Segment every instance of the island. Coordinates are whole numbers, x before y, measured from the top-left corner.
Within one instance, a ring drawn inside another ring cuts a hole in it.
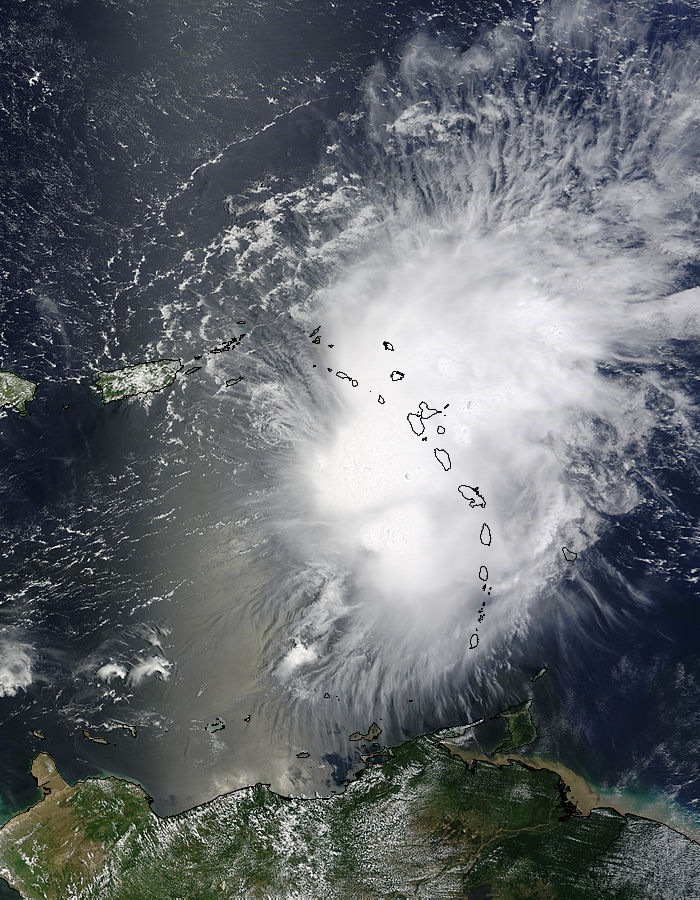
[[[424,401],[420,401],[419,408],[417,413],[408,413],[407,420],[413,432],[418,436],[422,436],[425,430],[424,421],[434,416],[439,414],[441,410],[432,408]],[[438,433],[444,433],[445,429],[438,428]]]
[[[26,408],[26,403],[32,401],[38,384],[6,371],[0,371],[0,409],[11,408],[15,409],[21,417],[29,414]]]
[[[101,391],[103,404],[142,394],[157,392],[172,384],[176,377],[183,367],[180,359],[160,359],[126,367],[117,370],[100,372],[95,382],[96,387]]]
[[[343,371],[339,370],[335,372],[337,377],[342,380],[346,380],[350,381],[353,387],[357,387],[359,382],[351,376]]]
[[[137,737],[137,731],[136,727],[130,724],[118,722],[116,724],[120,727],[129,732],[134,739],[138,738]]]
[[[363,740],[369,742],[375,741],[378,736],[382,733],[382,729],[378,726],[376,722],[372,722],[367,732],[365,733],[358,731],[351,734],[348,739],[351,741],[359,741]]]
[[[480,494],[479,487],[473,487],[466,485],[461,485],[457,488],[460,494],[464,499],[468,501],[470,507],[473,508],[477,507],[482,508],[486,507],[486,502],[483,496]]]
[[[517,705],[509,708],[499,713],[497,718],[501,718],[505,720],[508,730],[508,734],[504,741],[492,752],[497,753],[503,753],[529,744],[535,741],[538,735],[530,710],[532,705],[532,700],[527,700]]]
[[[205,726],[205,730],[211,733],[215,733],[222,730],[226,728],[225,721],[219,716],[217,716],[214,722],[210,723]]]
[[[0,875],[29,900],[133,900],[137,898],[305,897],[344,898],[468,897],[520,898],[681,897],[700,897],[700,843],[660,822],[599,804],[601,799],[575,774],[562,766],[504,750],[536,736],[529,698],[496,717],[434,732],[364,756],[368,764],[339,792],[325,798],[286,797],[261,784],[243,788],[177,815],[162,818],[152,811],[147,793],[133,782],[113,777],[92,778],[70,785],[60,774],[51,756],[40,752],[31,770],[45,796],[0,828]],[[503,721],[509,736],[496,750],[485,754],[483,729]],[[380,728],[374,722],[362,738],[375,737]]]
[[[451,468],[451,459],[449,453],[445,450],[441,448],[435,448],[434,453],[435,457],[445,471],[449,471]]]
[[[103,737],[92,734],[87,728],[82,730],[83,735],[86,739],[96,743],[105,745],[109,744],[109,741]]]

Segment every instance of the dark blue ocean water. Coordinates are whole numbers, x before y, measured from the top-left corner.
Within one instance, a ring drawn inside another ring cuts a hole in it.
[[[0,364],[40,384],[28,418],[9,413],[0,418],[1,476],[0,638],[29,648],[34,679],[28,689],[0,698],[0,820],[38,799],[28,768],[36,751],[49,750],[68,781],[107,771],[140,779],[165,811],[212,792],[216,778],[183,789],[176,775],[194,761],[216,768],[223,750],[183,750],[190,740],[169,703],[188,671],[169,635],[228,622],[225,599],[203,624],[192,611],[199,592],[215,599],[227,585],[226,553],[188,530],[187,523],[217,533],[223,496],[232,483],[244,499],[262,477],[243,437],[207,457],[187,423],[212,401],[195,387],[176,407],[160,394],[149,405],[101,404],[91,385],[98,371],[156,356],[178,356],[189,366],[212,346],[203,316],[227,323],[219,338],[240,337],[261,316],[238,283],[224,299],[213,288],[226,280],[224,268],[193,282],[190,307],[171,330],[163,310],[183,279],[198,271],[210,245],[231,220],[232,207],[243,222],[252,184],[274,177],[289,192],[312,180],[335,120],[358,110],[363,76],[379,59],[392,69],[407,39],[420,30],[457,46],[468,46],[476,34],[511,15],[533,15],[530,5],[439,3],[197,3],[105,4],[86,2],[5,3],[0,55],[3,107],[0,177],[3,231],[0,294]],[[697,734],[700,691],[697,525],[698,457],[683,438],[666,429],[662,399],[649,397],[660,424],[637,474],[642,501],[632,512],[612,518],[604,536],[578,560],[570,578],[543,595],[532,638],[513,648],[513,663],[499,687],[500,702],[516,702],[532,691],[541,735],[535,752],[557,758],[603,788],[671,798],[697,817],[700,763]],[[179,671],[169,680],[148,679],[134,701],[94,691],[94,671],[109,658],[150,658],[160,651]],[[700,398],[697,346],[670,343],[658,375],[675,379],[691,397]],[[684,40],[698,26],[695,11],[665,6],[656,23],[660,43]],[[266,708],[250,684],[232,703],[242,742],[249,741],[252,759],[268,739],[265,732],[253,739],[243,723],[248,708]],[[139,739],[115,729],[109,749],[86,742],[81,729],[132,716],[139,721]],[[463,709],[456,698],[453,713],[409,712],[396,733],[409,734],[450,724]],[[213,716],[220,707],[199,710],[195,682],[184,718]],[[212,405],[213,429],[225,429],[224,408]],[[695,286],[692,269],[680,274],[676,289]],[[186,736],[169,751],[166,728]],[[533,686],[528,677],[546,663],[548,674]],[[46,742],[30,736],[33,728],[47,733]]]
[[[75,671],[132,612],[139,596],[172,588],[171,579],[157,568],[137,507],[149,497],[156,505],[165,491],[154,466],[164,432],[165,401],[159,396],[148,415],[136,408],[103,407],[92,386],[98,370],[141,360],[147,346],[190,363],[208,347],[195,333],[185,341],[164,339],[160,308],[177,284],[186,252],[205,247],[230,220],[221,196],[235,197],[273,172],[290,187],[307,179],[322,151],[328,125],[341,110],[354,108],[363,74],[378,59],[392,57],[415,28],[453,32],[465,39],[477,28],[508,13],[508,5],[463,8],[458,4],[296,4],[127,4],[46,2],[31,6],[10,1],[3,6],[4,27],[0,57],[4,109],[0,178],[3,215],[0,359],[3,367],[40,383],[29,417],[2,416],[2,628],[16,641],[31,646],[38,675],[30,691],[2,698],[2,816],[24,807],[37,797],[27,769],[39,747],[54,753],[67,777],[83,777],[100,770],[99,755],[81,736],[81,719],[99,712]],[[143,747],[121,741],[112,765],[129,754],[136,769],[148,765]],[[34,727],[51,735],[45,743],[30,736]],[[223,151],[220,164],[196,170]]]

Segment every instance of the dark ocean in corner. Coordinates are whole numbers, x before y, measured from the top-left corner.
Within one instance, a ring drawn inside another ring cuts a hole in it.
[[[1,415],[0,821],[38,799],[29,767],[38,750],[50,752],[68,781],[107,772],[139,780],[163,815],[256,780],[298,794],[337,790],[359,761],[346,735],[377,719],[388,743],[499,710],[532,694],[540,738],[533,751],[577,770],[600,790],[630,794],[698,826],[700,705],[697,408],[699,385],[697,173],[698,10],[695,4],[613,3],[519,3],[101,2],[4,2],[0,51],[0,199],[1,205],[0,368],[40,383],[28,417]],[[98,372],[161,357],[179,357],[189,372],[163,393],[104,406],[92,386]],[[448,503],[405,419],[420,401],[441,406],[455,472]],[[456,488],[465,471],[489,492],[494,594],[482,601],[478,559]],[[386,363],[382,340],[394,340],[401,383],[382,382],[387,414],[374,401]],[[109,738],[107,747],[84,739],[83,729]],[[562,560],[561,545],[577,547],[575,564]],[[481,638],[475,654],[466,649],[478,621]],[[354,389],[332,371],[357,377]],[[206,729],[220,716],[226,730]]]

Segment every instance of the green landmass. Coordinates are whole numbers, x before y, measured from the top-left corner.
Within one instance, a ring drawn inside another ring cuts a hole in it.
[[[178,373],[183,367],[180,359],[160,359],[111,371],[100,372],[95,383],[98,388],[102,393],[102,400],[104,404],[141,394],[159,391],[172,384]]]
[[[217,716],[214,722],[206,725],[205,728],[208,732],[213,733],[223,730],[226,726],[224,721],[221,717]]]
[[[41,753],[32,768],[45,798],[0,829],[0,874],[30,900],[109,900],[257,898],[419,898],[466,897],[517,900],[529,898],[687,898],[700,896],[700,845],[658,822],[600,807],[582,815],[558,773],[517,758],[475,759],[456,745],[472,739],[474,728],[467,726],[417,738],[392,749],[392,757],[366,767],[341,793],[327,798],[287,798],[260,784],[230,793],[179,815],[163,818],[152,813],[147,795],[138,785],[116,778],[89,779],[71,786],[61,777],[49,755]]]
[[[525,746],[535,741],[537,737],[537,730],[531,715],[532,700],[527,700],[520,704],[507,709],[498,714],[498,718],[504,718],[508,729],[508,737],[494,749],[493,753],[503,753],[510,750]]]
[[[14,408],[21,416],[28,415],[25,404],[33,399],[37,384],[6,371],[0,371],[0,408]]]

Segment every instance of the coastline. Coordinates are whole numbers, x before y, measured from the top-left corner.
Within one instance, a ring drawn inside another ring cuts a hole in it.
[[[658,800],[649,802],[636,794],[604,791],[589,783],[585,778],[561,763],[542,757],[511,753],[494,753],[491,757],[476,751],[463,750],[446,740],[442,742],[454,757],[462,759],[465,763],[482,762],[503,766],[516,762],[536,770],[552,771],[560,777],[567,787],[569,796],[584,816],[588,816],[594,809],[611,809],[623,816],[631,815],[657,822],[683,835],[694,842],[700,844],[700,825],[695,826],[684,816]]]
[[[392,748],[385,761],[365,765],[340,793],[325,797],[287,797],[260,783],[233,790],[170,817],[153,812],[149,795],[139,783],[116,776],[91,776],[71,784],[63,778],[50,754],[39,752],[31,767],[43,797],[0,828],[0,877],[28,899],[60,898],[67,882],[91,897],[103,867],[117,852],[115,893],[103,895],[122,899],[135,887],[127,881],[137,862],[153,871],[153,885],[170,891],[176,874],[159,864],[164,848],[188,835],[193,839],[183,860],[186,867],[207,877],[210,848],[223,846],[216,878],[232,879],[240,891],[250,888],[247,861],[266,848],[257,877],[266,877],[274,896],[299,860],[296,850],[290,855],[289,833],[297,833],[332,897],[345,898],[359,863],[369,879],[407,877],[402,867],[404,826],[423,850],[418,869],[441,881],[455,866],[445,868],[433,840],[460,865],[476,887],[494,879],[505,886],[522,876],[503,867],[496,841],[535,878],[585,879],[585,888],[594,865],[600,879],[627,878],[628,867],[610,854],[607,871],[601,859],[624,832],[633,843],[623,852],[639,854],[640,863],[649,858],[645,849],[653,845],[664,858],[664,865],[645,874],[660,890],[668,884],[669,872],[695,847],[691,855],[700,863],[700,842],[695,831],[639,812],[652,812],[652,807],[623,796],[601,793],[567,767],[536,756],[506,752],[490,756],[454,745],[455,728],[415,737]],[[396,831],[395,856],[376,857],[376,846],[360,840],[379,814],[402,824]],[[356,860],[351,866],[335,868],[333,849]],[[31,881],[22,863],[28,858],[34,860]],[[544,845],[531,838],[542,829]],[[547,846],[560,848],[553,856]]]

